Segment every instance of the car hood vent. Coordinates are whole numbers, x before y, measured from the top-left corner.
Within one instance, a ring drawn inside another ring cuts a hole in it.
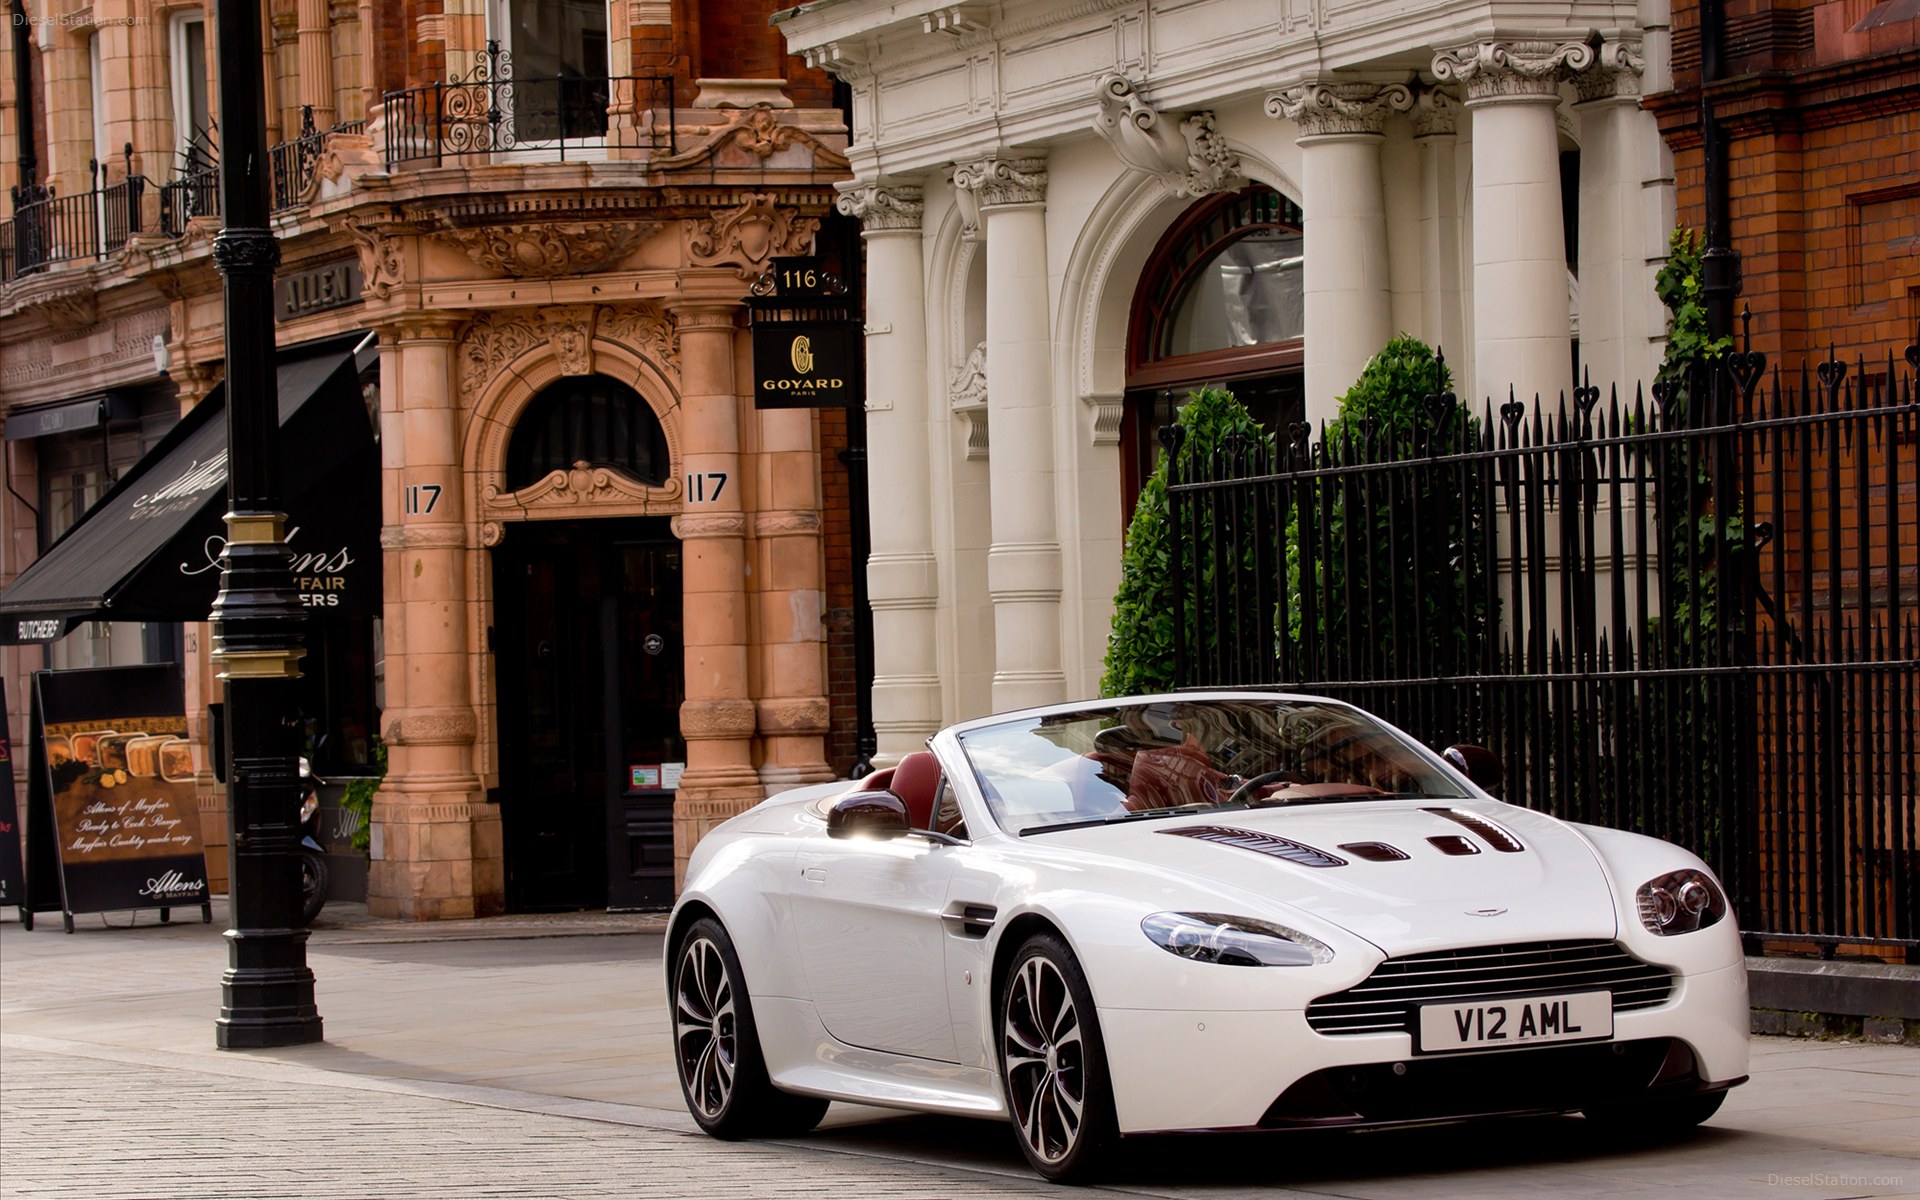
[[[1347,860],[1322,850],[1276,835],[1233,827],[1203,825],[1157,831],[1168,835],[1193,838],[1233,846],[1278,858],[1303,866],[1318,868],[1327,868],[1347,865]]]
[[[1364,860],[1376,862],[1407,861],[1410,857],[1407,853],[1392,845],[1377,841],[1341,843],[1338,848]]]
[[[1476,813],[1455,808],[1427,807],[1424,811],[1452,821],[1477,834],[1496,851],[1507,853],[1516,853],[1524,851],[1525,847],[1515,835],[1497,823]]]

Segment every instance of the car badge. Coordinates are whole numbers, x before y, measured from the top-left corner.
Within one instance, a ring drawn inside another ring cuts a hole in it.
[[[1509,911],[1507,908],[1486,908],[1477,910],[1467,910],[1465,915],[1481,917],[1494,917],[1504,914]]]

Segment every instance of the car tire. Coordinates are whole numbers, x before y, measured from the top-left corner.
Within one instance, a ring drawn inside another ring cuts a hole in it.
[[[1727,1093],[1723,1091],[1681,1096],[1653,1097],[1584,1109],[1583,1115],[1604,1130],[1605,1136],[1612,1140],[1631,1142],[1659,1141],[1684,1136],[1714,1115],[1725,1101]]]
[[[800,1135],[817,1125],[829,1105],[825,1099],[783,1092],[774,1086],[768,1076],[739,960],[728,934],[717,920],[709,917],[693,922],[676,946],[670,998],[676,1070],[690,1114],[706,1133],[725,1140]]]
[[[998,1060],[1015,1137],[1033,1170],[1055,1182],[1082,1182],[1099,1170],[1117,1129],[1110,1081],[1097,1014],[1085,975],[1072,952],[1056,934],[1041,933],[1029,938],[1016,952],[1003,983],[996,1012]]]
[[[298,917],[300,927],[310,926],[326,903],[330,884],[328,867],[323,857],[315,853],[303,851],[299,854],[301,897]]]

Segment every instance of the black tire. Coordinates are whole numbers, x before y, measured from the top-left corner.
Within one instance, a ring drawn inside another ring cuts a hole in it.
[[[1725,1090],[1708,1093],[1679,1096],[1653,1097],[1584,1109],[1583,1115],[1601,1129],[1608,1138],[1618,1141],[1641,1143],[1668,1140],[1685,1136],[1716,1113],[1725,1101]]]
[[[1068,947],[1052,932],[1031,936],[1015,954],[998,996],[996,1044],[1000,1071],[1018,1144],[1034,1171],[1055,1183],[1086,1182],[1104,1165],[1104,1154],[1118,1133],[1111,1087],[1097,1015],[1083,970]]]
[[[695,920],[676,946],[670,999],[676,1073],[690,1114],[706,1133],[725,1140],[796,1136],[815,1127],[827,1111],[828,1100],[783,1092],[770,1083],[739,960],[727,932],[714,917]]]
[[[299,923],[303,926],[310,925],[317,916],[326,902],[329,884],[329,871],[324,858],[320,855],[307,851],[299,854],[301,891],[300,898]]]

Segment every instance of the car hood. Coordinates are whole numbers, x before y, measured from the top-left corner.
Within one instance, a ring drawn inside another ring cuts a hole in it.
[[[1551,817],[1489,800],[1409,801],[1339,803],[1199,814],[1037,834],[1023,839],[1030,844],[1048,843],[1070,859],[1098,858],[1132,878],[1155,895],[1219,903],[1226,914],[1286,921],[1285,905],[1364,937],[1390,956],[1472,944],[1616,936],[1616,909],[1610,886],[1589,844],[1571,827]],[[1478,815],[1511,834],[1521,849],[1502,852],[1498,832],[1489,837],[1435,809]],[[1275,854],[1295,852],[1263,840],[1276,837],[1343,860],[1339,865],[1311,866]],[[1374,862],[1345,846],[1382,842],[1408,857]],[[1450,854],[1428,839],[1465,839],[1478,853]]]

